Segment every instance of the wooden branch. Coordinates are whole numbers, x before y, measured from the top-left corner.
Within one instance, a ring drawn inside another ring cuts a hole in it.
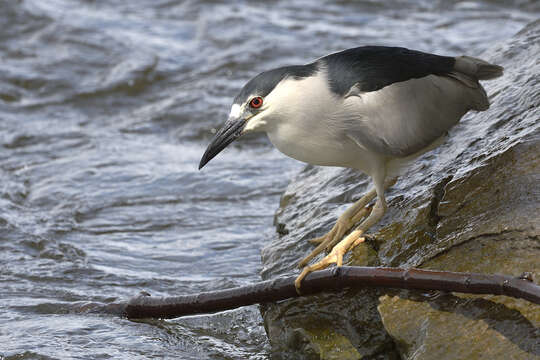
[[[466,293],[503,295],[525,299],[536,304],[540,304],[540,287],[532,282],[532,275],[525,273],[517,278],[505,275],[493,275],[409,269],[373,267],[354,267],[342,266],[309,274],[302,282],[302,295],[309,295],[325,291],[334,291],[349,287],[375,287],[428,290],[439,290]],[[235,288],[182,296],[160,298],[152,297],[144,293],[130,300],[124,310],[124,315],[131,319],[140,318],[173,318],[187,315],[216,312],[253,304],[277,301],[300,296],[296,292],[294,285],[295,277],[286,277]]]

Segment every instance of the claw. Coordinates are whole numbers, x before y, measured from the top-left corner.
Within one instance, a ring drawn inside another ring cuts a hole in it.
[[[308,267],[305,267],[301,273],[295,280],[294,284],[298,295],[301,295],[300,286],[301,288],[301,282],[310,271],[309,272]]]

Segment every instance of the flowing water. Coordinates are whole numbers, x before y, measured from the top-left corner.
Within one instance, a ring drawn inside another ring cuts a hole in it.
[[[199,172],[197,164],[211,136],[227,116],[232,99],[245,81],[260,71],[280,65],[304,63],[332,51],[368,44],[398,45],[436,53],[477,55],[540,16],[538,1],[341,1],[335,2],[293,1],[190,1],[168,0],[111,1],[67,0],[0,0],[0,359],[132,358],[237,359],[268,359],[271,354],[257,306],[216,314],[187,317],[173,320],[136,322],[106,314],[83,310],[85,304],[123,301],[143,290],[156,296],[176,295],[244,285],[260,280],[260,248],[274,235],[273,216],[283,189],[303,165],[278,153],[263,136],[252,136],[238,141]]]

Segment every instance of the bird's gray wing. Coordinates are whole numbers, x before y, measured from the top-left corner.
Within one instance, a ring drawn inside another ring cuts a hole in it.
[[[423,149],[445,134],[469,110],[485,110],[490,106],[485,92],[478,80],[492,79],[502,75],[502,67],[488,63],[482,60],[466,56],[454,57],[436,55],[398,47],[364,46],[329,55],[318,60],[326,70],[330,88],[336,95],[342,97],[347,107],[335,115],[335,126],[342,126],[346,136],[355,140],[358,144],[378,153],[401,157],[411,155]]]
[[[431,75],[391,84],[377,91],[364,92],[354,86],[344,98],[345,110],[336,115],[335,122],[341,124],[346,135],[362,147],[374,152],[393,157],[403,157],[411,155],[425,148],[442,136],[470,109],[485,110],[489,105],[485,91],[477,80],[461,73],[455,72],[447,76]]]
[[[367,46],[347,50],[324,57],[319,60],[326,70],[330,88],[337,95],[343,97],[346,107],[335,116],[335,126],[343,126],[347,136],[355,140],[358,144],[378,153],[401,157],[411,155],[423,149],[446,133],[469,110],[485,110],[490,106],[485,92],[478,80],[492,79],[502,75],[503,68],[469,56],[454,57],[442,56],[396,47]]]

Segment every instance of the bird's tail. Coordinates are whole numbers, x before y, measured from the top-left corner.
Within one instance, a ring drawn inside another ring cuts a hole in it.
[[[447,75],[460,82],[468,88],[467,93],[469,94],[469,98],[471,109],[479,111],[483,111],[489,109],[489,100],[484,88],[479,82],[479,80],[487,80],[496,78],[502,76],[503,72],[503,67],[489,63],[483,60],[467,56],[461,56],[455,58],[454,70]]]
[[[474,78],[478,80],[488,80],[492,79],[497,78],[503,75],[504,68],[498,65],[491,64],[483,60],[477,58],[466,56],[461,56],[455,58],[454,70]]]

